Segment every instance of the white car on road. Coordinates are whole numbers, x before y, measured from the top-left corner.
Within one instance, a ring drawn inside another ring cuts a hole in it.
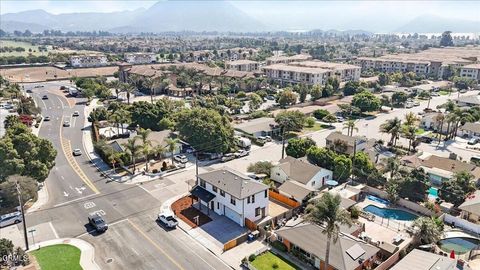
[[[178,224],[178,222],[174,216],[173,213],[168,212],[164,212],[159,214],[157,220],[169,228],[175,228]]]
[[[0,227],[4,227],[8,226],[22,222],[22,217],[21,212],[17,211],[18,212],[15,212],[7,214],[0,216]]]

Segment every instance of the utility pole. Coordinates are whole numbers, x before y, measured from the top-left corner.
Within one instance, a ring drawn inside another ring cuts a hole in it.
[[[285,147],[285,127],[282,127],[282,159],[284,159]]]
[[[21,211],[22,216],[23,230],[25,242],[26,250],[27,252],[29,249],[28,237],[27,235],[26,222],[24,212],[24,207],[22,202],[20,186],[17,180],[16,182],[16,186],[18,197],[19,204]]]
[[[354,142],[353,152],[352,163],[352,174],[350,178],[350,182],[351,186],[353,184],[353,180],[355,168],[355,157],[356,153],[357,139],[355,139]]]

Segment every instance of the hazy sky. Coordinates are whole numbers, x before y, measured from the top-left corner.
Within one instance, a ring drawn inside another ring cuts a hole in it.
[[[382,1],[378,0],[370,1],[355,1],[229,1],[234,5],[251,16],[264,23],[277,25],[283,29],[302,29],[309,25],[321,25],[325,28],[334,28],[338,29],[347,28],[353,29],[357,25],[374,29],[386,29],[426,14],[450,18],[480,21],[480,1]],[[0,13],[5,13],[36,9],[43,9],[54,14],[76,12],[108,12],[126,10],[133,10],[139,8],[148,8],[157,1],[115,1],[111,0],[103,1],[97,0],[83,1],[79,0],[61,1],[57,0],[53,1],[0,0]]]

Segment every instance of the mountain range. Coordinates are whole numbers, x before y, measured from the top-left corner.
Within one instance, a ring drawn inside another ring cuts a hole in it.
[[[97,12],[73,13],[53,14],[40,9],[0,15],[0,29],[9,32],[16,30],[23,31],[27,29],[33,32],[40,32],[47,29],[51,30],[72,31],[88,31],[99,30],[117,33],[131,33],[150,32],[157,33],[173,31],[185,31],[254,32],[288,30],[289,19],[276,23],[269,21],[268,10],[263,17],[256,18],[249,15],[227,1],[196,1],[164,0],[156,3],[148,9],[140,8],[135,10],[105,13]],[[457,19],[444,18],[436,16],[426,15],[405,21],[400,17],[390,19],[388,26],[391,32],[442,32],[446,30],[457,32],[480,32],[480,22]],[[369,16],[362,19],[341,21],[335,28],[346,29],[364,29],[353,32],[377,31],[380,18]],[[306,29],[322,29],[322,21],[312,21]]]

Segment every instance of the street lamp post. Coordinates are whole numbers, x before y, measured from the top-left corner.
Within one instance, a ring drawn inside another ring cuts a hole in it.
[[[24,212],[24,207],[22,202],[20,186],[17,180],[16,185],[16,187],[18,196],[19,206],[21,210],[23,227],[24,237],[25,241],[25,245],[27,252],[29,249],[28,237],[27,235],[26,222]]]

